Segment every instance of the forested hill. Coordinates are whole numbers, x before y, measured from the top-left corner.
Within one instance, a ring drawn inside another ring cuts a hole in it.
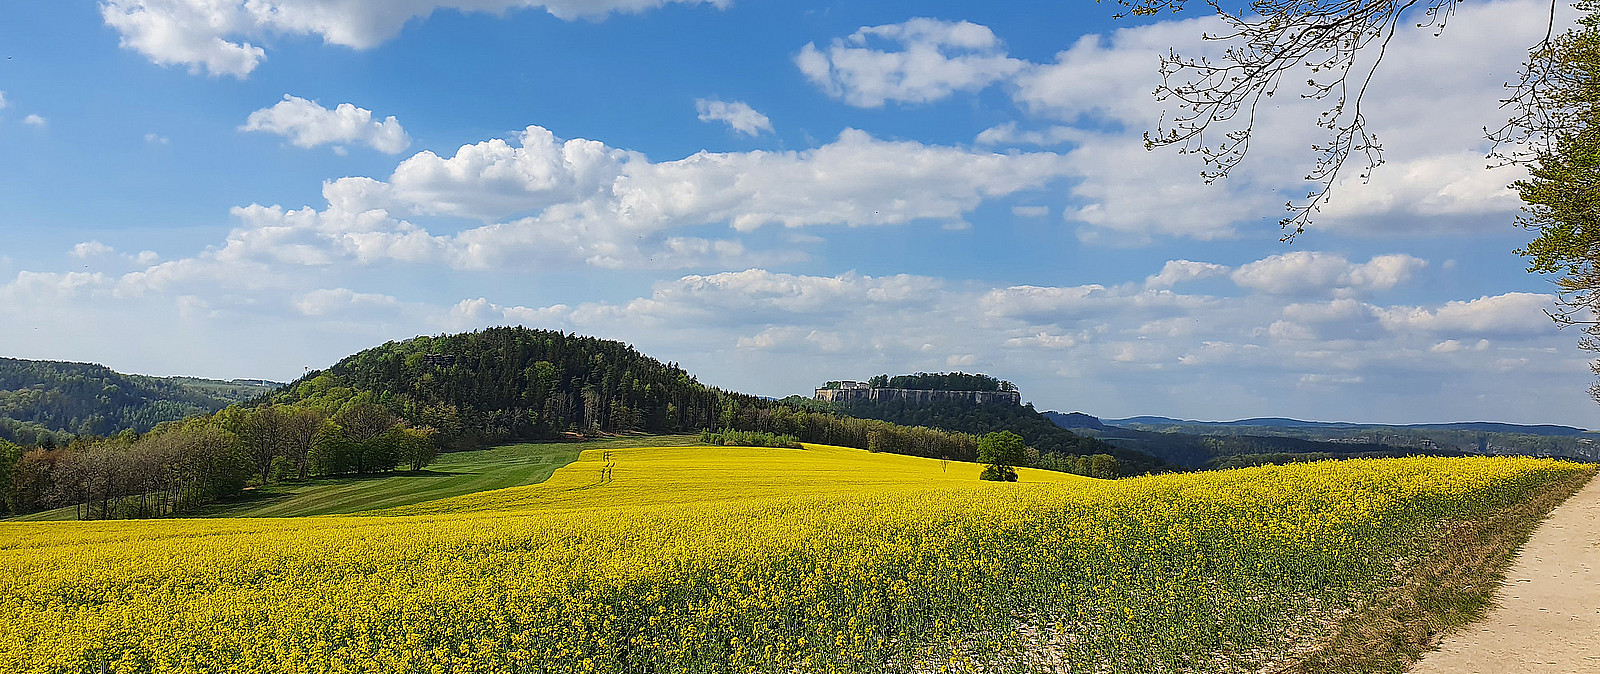
[[[270,382],[218,381],[185,377],[163,378],[123,374],[96,364],[0,358],[0,439],[31,445],[72,435],[108,435],[127,429],[143,432],[161,422],[214,412],[229,404],[253,398],[270,389]]]
[[[500,327],[464,334],[419,337],[383,345],[351,355],[324,371],[313,372],[258,402],[308,404],[334,410],[355,395],[366,394],[412,423],[433,427],[460,448],[513,438],[553,437],[568,431],[600,431],[605,432],[695,430],[716,426],[722,398],[733,395],[704,386],[678,366],[651,359],[625,343],[546,330]]]

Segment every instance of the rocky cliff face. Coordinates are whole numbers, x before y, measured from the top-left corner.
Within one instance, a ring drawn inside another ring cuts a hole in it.
[[[836,402],[870,401],[874,402],[903,401],[914,403],[949,402],[964,402],[976,404],[988,404],[1021,405],[1020,391],[954,391],[884,388],[869,388],[867,389],[815,389],[815,396],[817,400]]]

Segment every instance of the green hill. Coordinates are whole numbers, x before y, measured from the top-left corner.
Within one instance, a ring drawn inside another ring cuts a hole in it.
[[[257,397],[272,388],[271,382],[220,381],[185,377],[161,378],[120,373],[96,364],[0,358],[0,439],[33,446],[49,440],[58,442],[74,435],[110,435],[128,429],[141,433],[162,422],[215,412],[229,404]]]
[[[674,364],[657,361],[620,342],[552,331],[505,327],[454,335],[422,336],[361,351],[324,370],[312,372],[257,402],[308,405],[333,410],[364,391],[378,402],[414,424],[434,427],[457,448],[473,448],[508,440],[554,438],[568,432],[663,432],[694,430],[715,425],[722,399],[735,395],[708,387]]]

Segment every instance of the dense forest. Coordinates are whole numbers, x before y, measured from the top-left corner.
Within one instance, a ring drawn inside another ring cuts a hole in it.
[[[324,371],[314,371],[260,401],[332,409],[360,392],[370,393],[377,402],[414,425],[435,428],[448,448],[466,448],[512,439],[553,438],[569,432],[606,432],[698,430],[716,425],[725,399],[756,401],[753,397],[724,392],[703,385],[681,368],[649,358],[624,343],[551,331],[516,328],[491,328],[477,332],[394,341],[350,356]]]
[[[215,412],[232,403],[250,399],[269,389],[265,383],[227,382],[189,378],[162,378],[122,374],[100,365],[0,358],[0,439],[26,445],[67,442],[75,435],[105,436],[129,429],[144,433],[160,423]]]

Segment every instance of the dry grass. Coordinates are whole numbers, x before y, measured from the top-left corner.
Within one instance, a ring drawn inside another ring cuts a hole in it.
[[[1582,488],[1595,474],[1595,469],[1559,478],[1527,500],[1492,509],[1474,518],[1449,520],[1440,524],[1416,553],[1397,566],[1396,582],[1379,591],[1359,609],[1345,618],[1329,640],[1289,665],[1270,670],[1276,674],[1341,674],[1396,673],[1405,671],[1425,653],[1437,647],[1444,635],[1484,617],[1502,580],[1517,551],[1552,510]]]

